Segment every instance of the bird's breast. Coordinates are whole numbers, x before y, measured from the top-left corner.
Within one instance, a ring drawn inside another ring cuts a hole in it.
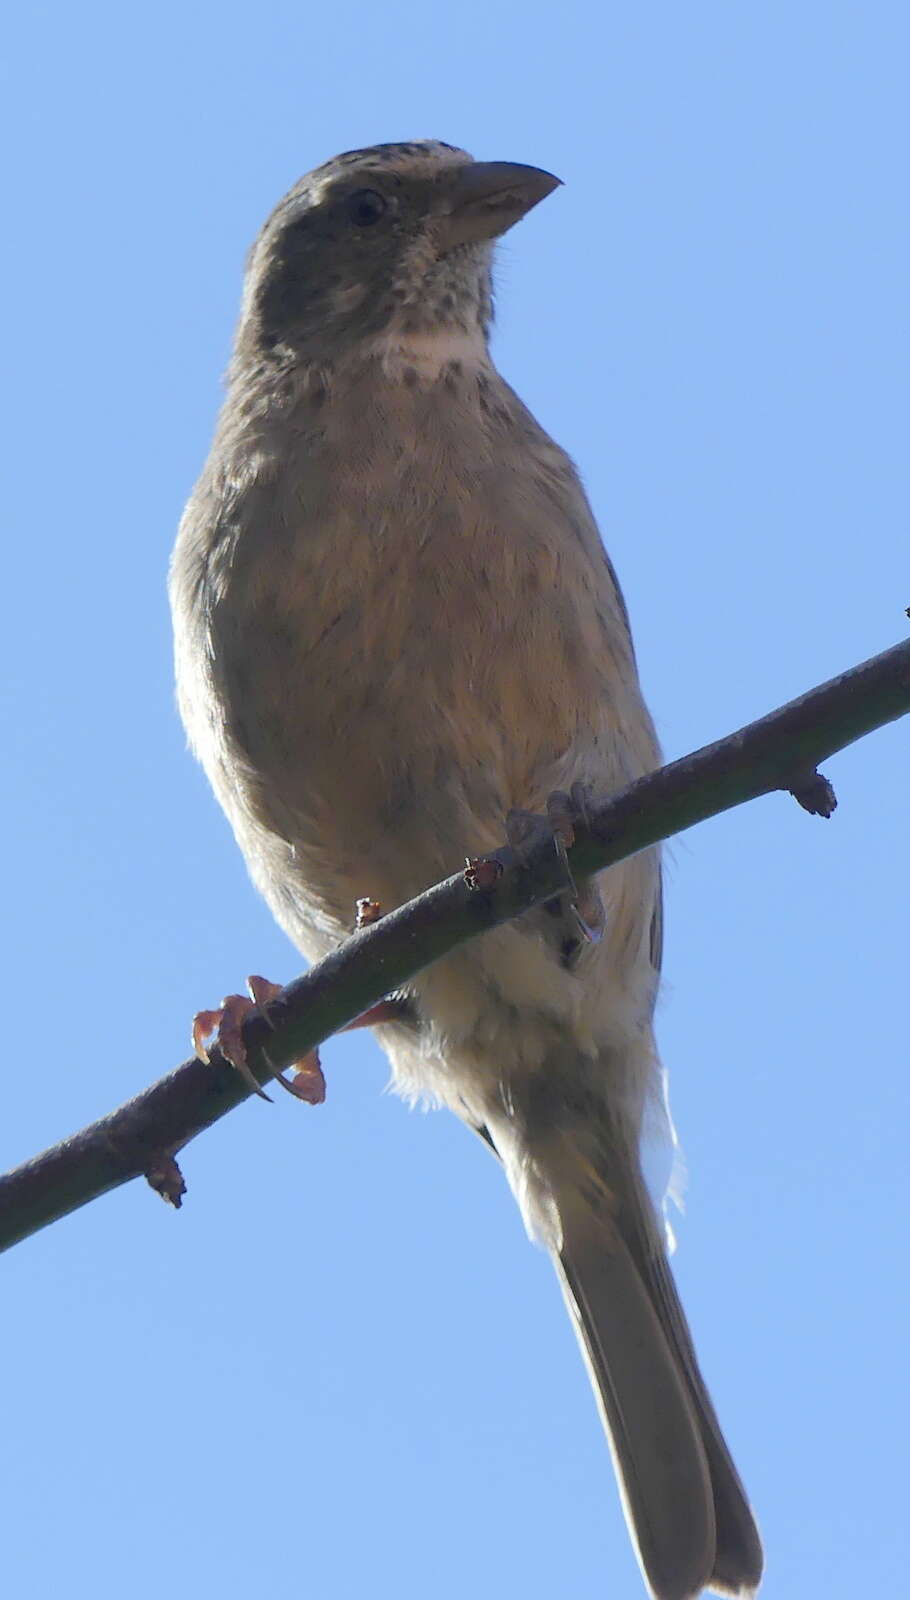
[[[483,411],[469,382],[449,385],[389,384],[337,401],[287,435],[237,506],[237,536],[209,607],[210,653],[222,736],[220,759],[234,764],[229,787],[242,789],[246,824],[289,838],[307,874],[332,878],[343,861],[360,873],[358,892],[403,899],[451,869],[461,856],[489,848],[501,838],[504,814],[512,805],[539,810],[550,787],[596,770],[617,783],[651,763],[632,747],[638,691],[619,601],[602,556],[591,558],[590,514],[570,464],[545,437],[509,413],[507,389]]]

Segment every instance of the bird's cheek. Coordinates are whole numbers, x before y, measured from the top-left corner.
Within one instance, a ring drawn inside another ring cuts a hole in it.
[[[331,311],[338,315],[349,315],[361,306],[367,294],[367,285],[355,281],[333,289],[331,299]]]

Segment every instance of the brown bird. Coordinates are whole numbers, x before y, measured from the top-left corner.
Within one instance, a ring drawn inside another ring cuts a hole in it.
[[[319,959],[344,937],[358,896],[393,908],[499,842],[506,814],[555,812],[557,833],[573,808],[553,795],[608,794],[659,764],[654,728],[642,699],[624,602],[575,468],[498,374],[489,352],[492,242],[558,185],[536,167],[474,161],[463,151],[430,140],[349,152],[310,173],[278,204],[251,252],[227,396],[210,457],[181,524],[171,575],[179,701],[190,740],[232,825],[254,881],[303,955]],[[446,1104],[496,1150],[530,1232],[550,1250],[598,1398],[632,1535],[650,1591],[661,1600],[753,1592],[762,1575],[761,1541],[702,1379],[668,1264],[664,1227],[643,1183],[639,1148],[644,1118],[662,1109],[664,1089],[651,1026],[661,954],[660,861],[654,848],[616,865],[592,883],[466,945],[416,976],[394,1018],[376,1029],[401,1094]]]

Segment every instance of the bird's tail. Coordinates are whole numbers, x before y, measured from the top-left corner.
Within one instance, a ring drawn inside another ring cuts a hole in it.
[[[698,1367],[693,1343],[669,1267],[662,1229],[644,1184],[636,1150],[601,1123],[595,1145],[589,1122],[580,1139],[563,1132],[536,1140],[530,1163],[545,1184],[559,1222],[554,1262],[590,1374],[610,1443],[627,1518],[647,1582],[657,1600],[689,1600],[707,1587],[733,1597],[753,1594],[761,1580],[763,1558],[758,1530]]]

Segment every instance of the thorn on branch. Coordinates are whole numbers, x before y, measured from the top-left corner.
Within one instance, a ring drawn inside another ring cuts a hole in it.
[[[355,926],[359,930],[372,925],[379,920],[382,915],[381,903],[368,897],[361,897],[355,901]]]
[[[789,792],[809,814],[820,816],[827,819],[831,817],[837,806],[837,799],[833,787],[828,779],[821,773],[815,771],[789,788]]]
[[[502,863],[494,858],[477,857],[479,858],[465,858],[464,881],[469,891],[492,891],[504,871]]]
[[[176,1209],[180,1209],[186,1190],[186,1185],[179,1167],[174,1156],[167,1152],[159,1152],[152,1159],[145,1173],[145,1177],[151,1188]]]

